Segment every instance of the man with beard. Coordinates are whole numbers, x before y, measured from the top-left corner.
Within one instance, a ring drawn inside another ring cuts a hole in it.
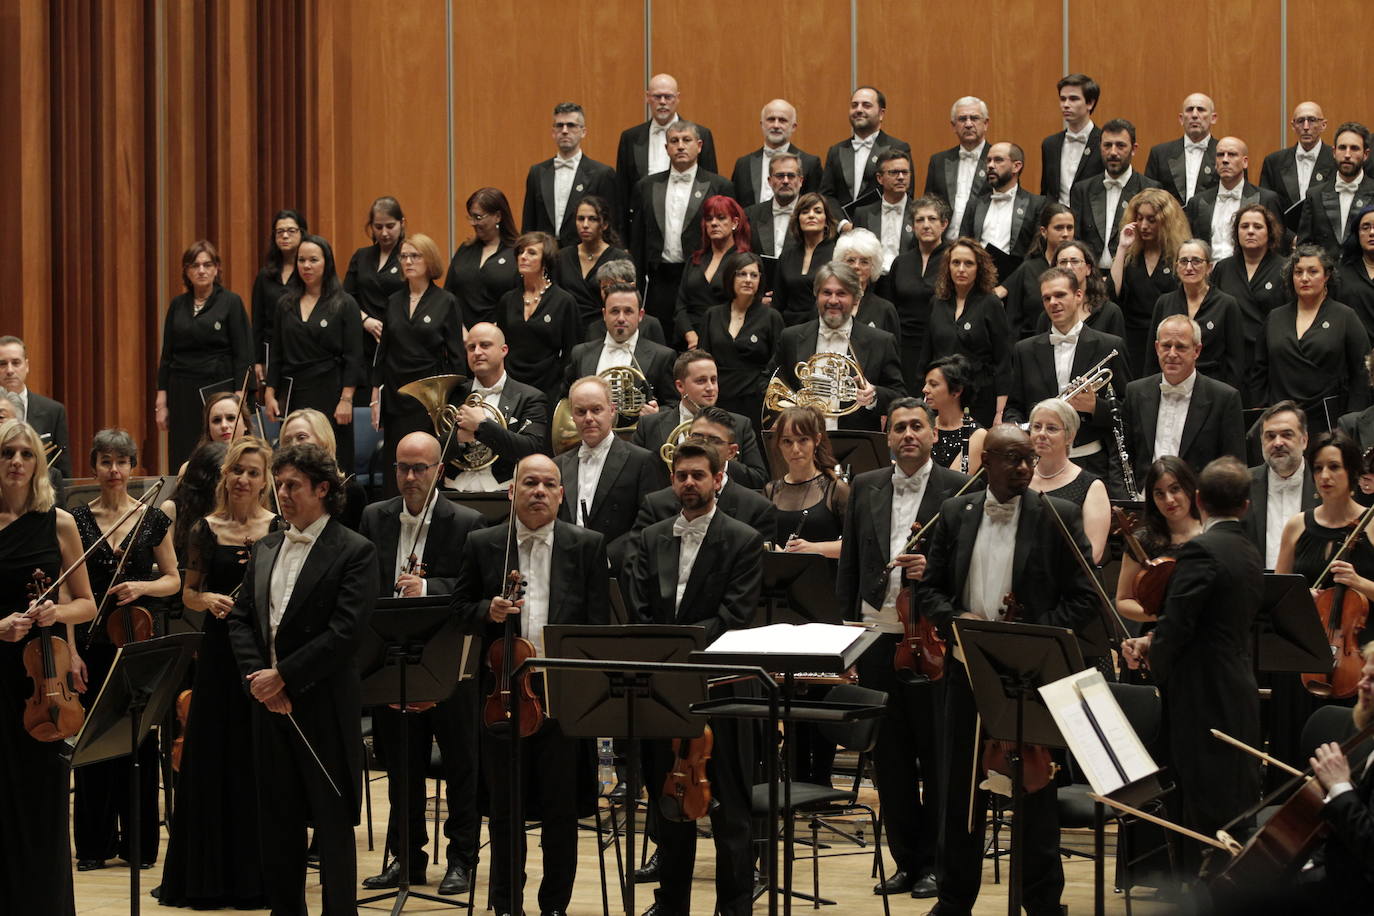
[[[1070,206],[1074,213],[1077,238],[1088,243],[1099,256],[1099,267],[1109,270],[1118,242],[1118,228],[1120,219],[1132,197],[1142,189],[1158,187],[1158,183],[1132,169],[1133,156],[1138,150],[1135,125],[1128,120],[1117,118],[1107,122],[1101,129],[1100,150],[1105,172],[1099,177],[1076,183],[1070,195]]]
[[[1335,258],[1350,231],[1351,217],[1374,200],[1374,179],[1364,173],[1369,151],[1370,133],[1367,127],[1357,122],[1345,122],[1337,128],[1334,146],[1336,169],[1334,182],[1313,188],[1306,197],[1297,233],[1299,243],[1309,243],[1322,246]]]
[[[1264,557],[1264,568],[1271,570],[1275,567],[1284,526],[1288,519],[1315,506],[1317,499],[1313,478],[1304,461],[1308,440],[1305,413],[1293,401],[1282,401],[1267,408],[1260,416],[1261,442],[1264,463],[1250,469],[1250,508],[1246,516],[1246,532]]]
[[[1283,214],[1278,195],[1248,182],[1248,146],[1237,137],[1227,136],[1217,142],[1215,160],[1218,184],[1194,195],[1185,208],[1193,237],[1208,241],[1212,248],[1212,263],[1233,255],[1233,222],[1239,209],[1256,204],[1263,205],[1276,215]]]
[[[851,95],[849,119],[853,132],[852,137],[836,143],[827,151],[819,192],[829,199],[837,215],[851,216],[855,208],[876,197],[878,190],[875,177],[878,157],[885,149],[894,148],[910,153],[909,145],[904,141],[886,134],[881,127],[886,111],[885,95],[872,86],[861,86]]]
[[[589,338],[572,349],[565,370],[565,397],[573,381],[584,376],[595,375],[613,367],[630,367],[638,370],[646,379],[641,388],[646,396],[646,403],[641,413],[646,416],[655,413],[662,407],[673,407],[677,400],[672,373],[676,353],[668,347],[650,339],[641,332],[641,325],[646,317],[637,288],[631,283],[610,285],[603,292],[604,335]]]
[[[775,193],[768,180],[771,163],[775,158],[786,155],[798,156],[802,172],[801,192],[819,189],[821,178],[821,164],[819,158],[792,144],[790,140],[798,125],[796,108],[783,99],[774,99],[764,106],[760,120],[764,141],[764,146],[738,158],[731,179],[735,192],[735,199],[747,210],[757,204],[769,201]]]
[[[1186,204],[1194,194],[1213,186],[1218,182],[1213,165],[1217,141],[1211,134],[1211,129],[1218,117],[1211,97],[1201,93],[1193,93],[1186,97],[1178,117],[1184,129],[1184,137],[1156,145],[1150,151],[1145,172],[1146,176],[1156,181],[1182,204]]]
[[[1026,190],[1018,184],[1024,165],[1024,153],[1016,143],[1000,142],[992,145],[988,152],[986,173],[988,188],[978,197],[971,199],[964,215],[960,234],[977,239],[988,250],[998,269],[998,276],[1007,277],[1023,261],[1037,234],[1041,210],[1046,202],[1045,198]]]

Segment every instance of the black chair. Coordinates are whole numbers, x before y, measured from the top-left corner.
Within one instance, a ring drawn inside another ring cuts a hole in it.
[[[1342,742],[1354,732],[1352,707],[1337,705],[1325,705],[1313,711],[1305,722],[1300,735],[1300,747],[1309,755],[1320,745],[1329,742]],[[1262,809],[1256,816],[1257,824],[1262,825],[1272,817],[1281,805],[1270,805]],[[1364,742],[1360,747],[1354,748],[1349,756],[1357,761],[1363,758],[1369,742]]]

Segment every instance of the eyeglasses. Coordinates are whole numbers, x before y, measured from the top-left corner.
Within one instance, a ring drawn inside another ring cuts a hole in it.
[[[468,213],[468,221],[473,224],[479,224],[485,221],[493,215],[491,214],[480,214]]]
[[[300,234],[301,230],[296,227],[287,227],[274,230],[274,235],[277,237],[289,237]]]
[[[1208,263],[1206,259],[1198,257],[1181,257],[1177,259],[1177,264],[1181,267],[1198,267]]]
[[[898,177],[910,176],[910,169],[886,169],[885,174],[889,176]]]
[[[994,450],[984,450],[984,456],[990,455],[998,457],[1009,466],[1014,467],[1022,463],[1026,464],[1031,468],[1037,467],[1041,457],[1033,452],[1029,453],[1010,452]]]
[[[1310,116],[1305,116],[1303,117],[1295,117],[1292,122],[1295,126],[1306,125],[1314,125],[1322,122],[1326,119]]]
[[[583,128],[583,125],[573,122],[554,122],[553,127],[555,131],[572,131]]]
[[[792,172],[779,171],[771,173],[770,177],[779,180],[797,180],[800,176],[798,172]]]
[[[1073,268],[1083,266],[1087,263],[1085,260],[1078,258],[1062,258],[1058,260],[1057,265],[1061,267]]]
[[[718,447],[728,445],[727,440],[717,436],[700,433],[690,433],[690,439],[696,443],[709,443]]]
[[[393,468],[402,476],[414,475],[418,476],[423,474],[430,469],[438,466],[438,462],[426,464],[412,464],[400,462],[393,463]]]
[[[417,261],[423,261],[424,258],[422,254],[414,252],[403,252],[398,256],[400,260],[404,262]]]

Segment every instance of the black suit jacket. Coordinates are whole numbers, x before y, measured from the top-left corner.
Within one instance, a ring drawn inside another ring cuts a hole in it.
[[[354,657],[379,593],[377,551],[371,542],[331,518],[302,565],[275,636],[276,666],[292,704],[294,719],[357,813],[361,796],[362,753],[360,680]],[[286,535],[276,530],[254,543],[243,583],[228,621],[229,638],[241,676],[271,667],[270,586],[272,571]]]
[[[1339,429],[1351,437],[1359,445],[1362,455],[1369,447],[1374,446],[1374,406],[1363,410],[1344,414],[1339,417],[1337,425]]]
[[[727,630],[744,627],[752,620],[758,605],[762,581],[763,537],[755,530],[718,509],[713,516],[694,561],[680,605],[676,600],[681,539],[673,535],[673,517],[659,521],[641,531],[626,563],[626,570],[621,583],[628,611],[641,623],[704,625],[708,644]]]
[[[1060,390],[1055,372],[1053,352],[1048,331],[1017,342],[1012,351],[1012,383],[1004,413],[1004,420],[1013,423],[1027,422],[1031,411],[1040,400],[1059,396]],[[1125,346],[1120,338],[1096,330],[1085,325],[1080,332],[1070,373],[1071,380],[1084,374],[1114,349],[1118,355],[1106,364],[1112,370],[1114,390],[1120,391],[1130,378]],[[1083,420],[1074,444],[1081,445],[1102,439],[1104,448],[1113,447],[1112,434],[1111,398],[1105,388],[1097,393],[1097,404],[1092,416]]]
[[[928,196],[932,195],[939,196],[953,207],[956,195],[960,146],[956,146],[934,154],[930,157],[923,194]],[[986,161],[990,143],[984,142],[970,188],[970,199],[987,192]]]
[[[776,509],[770,500],[736,480],[738,464],[732,461],[729,467],[729,479],[724,487],[717,495],[717,507],[722,512],[754,529],[765,539],[774,538]],[[636,534],[655,523],[679,514],[682,508],[672,487],[666,487],[650,494],[643,500],[636,517],[632,531]]]
[[[1250,499],[1249,506],[1244,518],[1245,533],[1258,550],[1262,559],[1267,555],[1267,520],[1268,484],[1267,465],[1262,464],[1249,468],[1250,478]],[[1302,489],[1300,499],[1300,511],[1305,511],[1314,507],[1319,500],[1310,468],[1304,464]]]
[[[889,579],[884,567],[892,559],[890,544],[894,468],[888,467],[858,474],[851,483],[836,579],[836,592],[848,620],[862,620],[861,602],[880,609],[884,603]],[[913,522],[926,523],[935,516],[942,504],[969,480],[966,475],[932,462],[930,476]]]
[[[1220,187],[1218,184],[1195,194],[1185,207],[1185,211],[1193,237],[1213,241],[1212,222]],[[1258,204],[1265,206],[1281,219],[1283,214],[1281,203],[1276,193],[1252,184],[1246,179],[1242,187],[1240,208]],[[1227,229],[1227,238],[1231,232]]]
[[[855,227],[867,229],[882,241],[882,215],[883,199],[880,193],[877,197],[862,205],[855,208],[851,221]],[[909,194],[905,199],[900,226],[900,241],[898,245],[899,254],[915,247],[916,243],[912,225],[912,199]]]
[[[821,178],[820,193],[830,199],[838,217],[842,211],[846,217],[851,216],[855,207],[867,203],[879,193],[875,176],[878,157],[886,149],[898,149],[910,155],[910,148],[907,142],[893,137],[880,129],[874,136],[874,142],[863,170],[863,176],[858,195],[853,194],[854,151],[852,144],[853,134],[831,146],[827,152]]]
[[[855,316],[850,335],[850,348],[866,379],[877,388],[877,396],[871,408],[861,408],[839,419],[839,428],[878,431],[890,401],[906,394],[895,338],[888,332],[864,324]],[[778,350],[778,378],[794,391],[799,387],[794,370],[797,364],[806,360],[817,351],[817,337],[820,323],[818,318],[805,323],[784,329],[779,339]]]
[[[634,350],[634,361],[648,383],[647,394],[658,402],[660,408],[675,407],[679,399],[673,379],[673,365],[677,355],[676,351],[651,340],[641,331]],[[565,368],[562,396],[566,397],[571,385],[579,378],[596,374],[597,368],[605,341],[604,335],[586,340],[573,348]]]
[[[769,478],[768,467],[762,455],[752,421],[731,411],[730,416],[739,448],[738,459],[739,469],[738,478],[747,488],[759,489]],[[662,445],[666,443],[669,434],[679,423],[679,411],[675,408],[642,417],[637,425],[631,440],[634,444],[657,454]],[[731,475],[737,474],[732,468]]]
[[[666,194],[670,171],[665,171],[646,177],[635,185],[630,198],[630,252],[642,276],[648,273],[661,264],[664,244]],[[691,194],[688,200],[680,241],[685,260],[701,246],[701,205],[707,198],[717,195],[733,195],[733,188],[728,180],[709,170],[699,162]]]
[[[620,189],[619,198],[627,209],[633,206],[632,193],[638,182],[649,176],[649,164],[648,146],[651,122],[646,121],[624,130],[619,139],[615,169]],[[710,129],[697,122],[703,145],[697,162],[700,168],[711,173],[717,172],[717,160],[713,137]]]
[[[1297,233],[1297,242],[1320,245],[1334,256],[1339,257],[1340,249],[1349,227],[1340,227],[1340,196],[1336,190],[1334,180],[1311,188],[1303,205]],[[1347,221],[1353,222],[1361,208],[1374,202],[1374,178],[1362,176],[1360,184],[1350,206]]]
[[[1342,793],[1326,803],[1321,810],[1321,817],[1331,829],[1320,856],[1326,867],[1327,878],[1323,887],[1331,889],[1354,908],[1365,906],[1374,890],[1374,881],[1370,877],[1369,862],[1374,859],[1374,816],[1371,811],[1371,803],[1374,799],[1374,769],[1364,770],[1362,776],[1357,764],[1352,760],[1352,778],[1355,790]]]
[[[737,159],[731,177],[735,198],[743,207],[748,208],[760,202],[764,152],[761,147]],[[790,152],[799,157],[803,179],[801,193],[816,191],[820,188],[822,169],[821,161],[818,157],[802,150],[793,144],[789,144]]]
[[[499,457],[490,469],[497,482],[511,478],[519,460],[531,454],[548,452],[547,431],[549,415],[547,399],[538,389],[512,379],[507,375],[498,404],[499,409],[506,419],[508,425],[504,428],[488,417],[481,423],[475,435],[476,440],[494,450]],[[461,403],[471,390],[471,381],[455,389],[455,394],[450,399],[452,403]],[[459,453],[466,446],[455,440],[450,449],[450,456]]]
[[[72,477],[67,415],[64,405],[57,401],[38,394],[29,388],[27,402],[26,422],[39,434],[45,446],[50,442],[63,449],[54,464],[64,478]]]
[[[579,241],[574,222],[579,201],[588,196],[597,196],[606,200],[614,219],[619,220],[620,208],[620,189],[615,172],[609,166],[591,159],[584,152],[573,177],[562,222],[555,227],[554,158],[531,165],[527,176],[522,218],[522,232],[543,231],[555,236],[561,246],[577,245]]]
[[[1241,399],[1235,388],[1198,373],[1184,423],[1178,454],[1198,473],[1209,462],[1224,455],[1231,455],[1244,462],[1246,455],[1245,433]],[[1131,382],[1126,388],[1123,417],[1127,444],[1137,484],[1142,484],[1152,461],[1161,397],[1160,384],[1163,374],[1157,373]]]
[[[992,247],[987,248],[998,268],[998,276],[1008,276],[1025,258],[1037,235],[1040,213],[1048,199],[1030,192],[1019,184],[1013,200],[1010,238],[1011,251],[1001,251]],[[970,197],[964,215],[960,234],[981,240],[986,216],[991,200],[991,187],[986,187],[980,194]]]
[[[623,562],[626,539],[634,526],[635,519],[646,496],[666,485],[667,473],[660,455],[614,437],[593,494],[579,492],[579,447],[569,449],[554,459],[562,475],[564,498],[559,510],[559,519],[575,524],[579,502],[585,500],[588,506],[586,527],[603,535],[612,569],[618,570]]]
[[[1160,186],[1178,199],[1181,204],[1186,203],[1186,159],[1184,147],[1184,139],[1180,137],[1154,146],[1150,150],[1145,171],[1146,176],[1158,182]],[[1218,179],[1215,168],[1216,136],[1211,136],[1203,156],[1194,190],[1195,194],[1217,185]]]
[[[1049,200],[1057,202],[1060,198],[1061,185],[1060,162],[1066,131],[1062,130],[1043,139],[1041,147],[1042,176],[1040,194]],[[1100,148],[1102,130],[1099,126],[1094,125],[1084,149],[1069,189],[1071,194],[1074,187],[1086,179],[1104,172],[1105,168]]]
[[[1107,191],[1103,183],[1105,173],[1097,175],[1091,180],[1076,182],[1070,193],[1070,207],[1075,216],[1076,237],[1092,245],[1095,251],[1101,254],[1105,246],[1110,253],[1114,254],[1117,246],[1122,219],[1131,198],[1142,189],[1160,187],[1157,182],[1132,168],[1131,175],[1123,187],[1118,199],[1117,212],[1109,222],[1106,211]],[[1109,237],[1108,230],[1110,224],[1111,230]]]
[[[432,595],[451,594],[455,587],[461,560],[468,535],[486,525],[483,516],[474,509],[456,503],[439,493],[432,510],[422,558],[425,569],[426,593]],[[401,531],[400,516],[405,504],[400,496],[382,502],[370,504],[364,509],[358,533],[371,541],[377,549],[378,597],[394,596],[395,565]]]
[[[1262,164],[1259,186],[1276,193],[1282,208],[1279,214],[1282,220],[1289,229],[1296,230],[1301,212],[1300,206],[1306,197],[1300,191],[1296,158],[1297,144],[1268,154]],[[1327,143],[1319,141],[1317,148],[1317,157],[1309,182],[1309,192],[1319,185],[1333,183],[1336,172],[1336,166],[1331,147]]]

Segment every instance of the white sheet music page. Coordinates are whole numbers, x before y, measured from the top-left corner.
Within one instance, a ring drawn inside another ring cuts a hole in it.
[[[863,633],[864,629],[841,625],[814,623],[796,625],[783,623],[760,627],[725,631],[705,652],[735,654],[795,654],[842,655]]]
[[[1082,771],[1096,794],[1104,796],[1159,770],[1130,724],[1100,671],[1088,669],[1040,687],[1039,691]]]

